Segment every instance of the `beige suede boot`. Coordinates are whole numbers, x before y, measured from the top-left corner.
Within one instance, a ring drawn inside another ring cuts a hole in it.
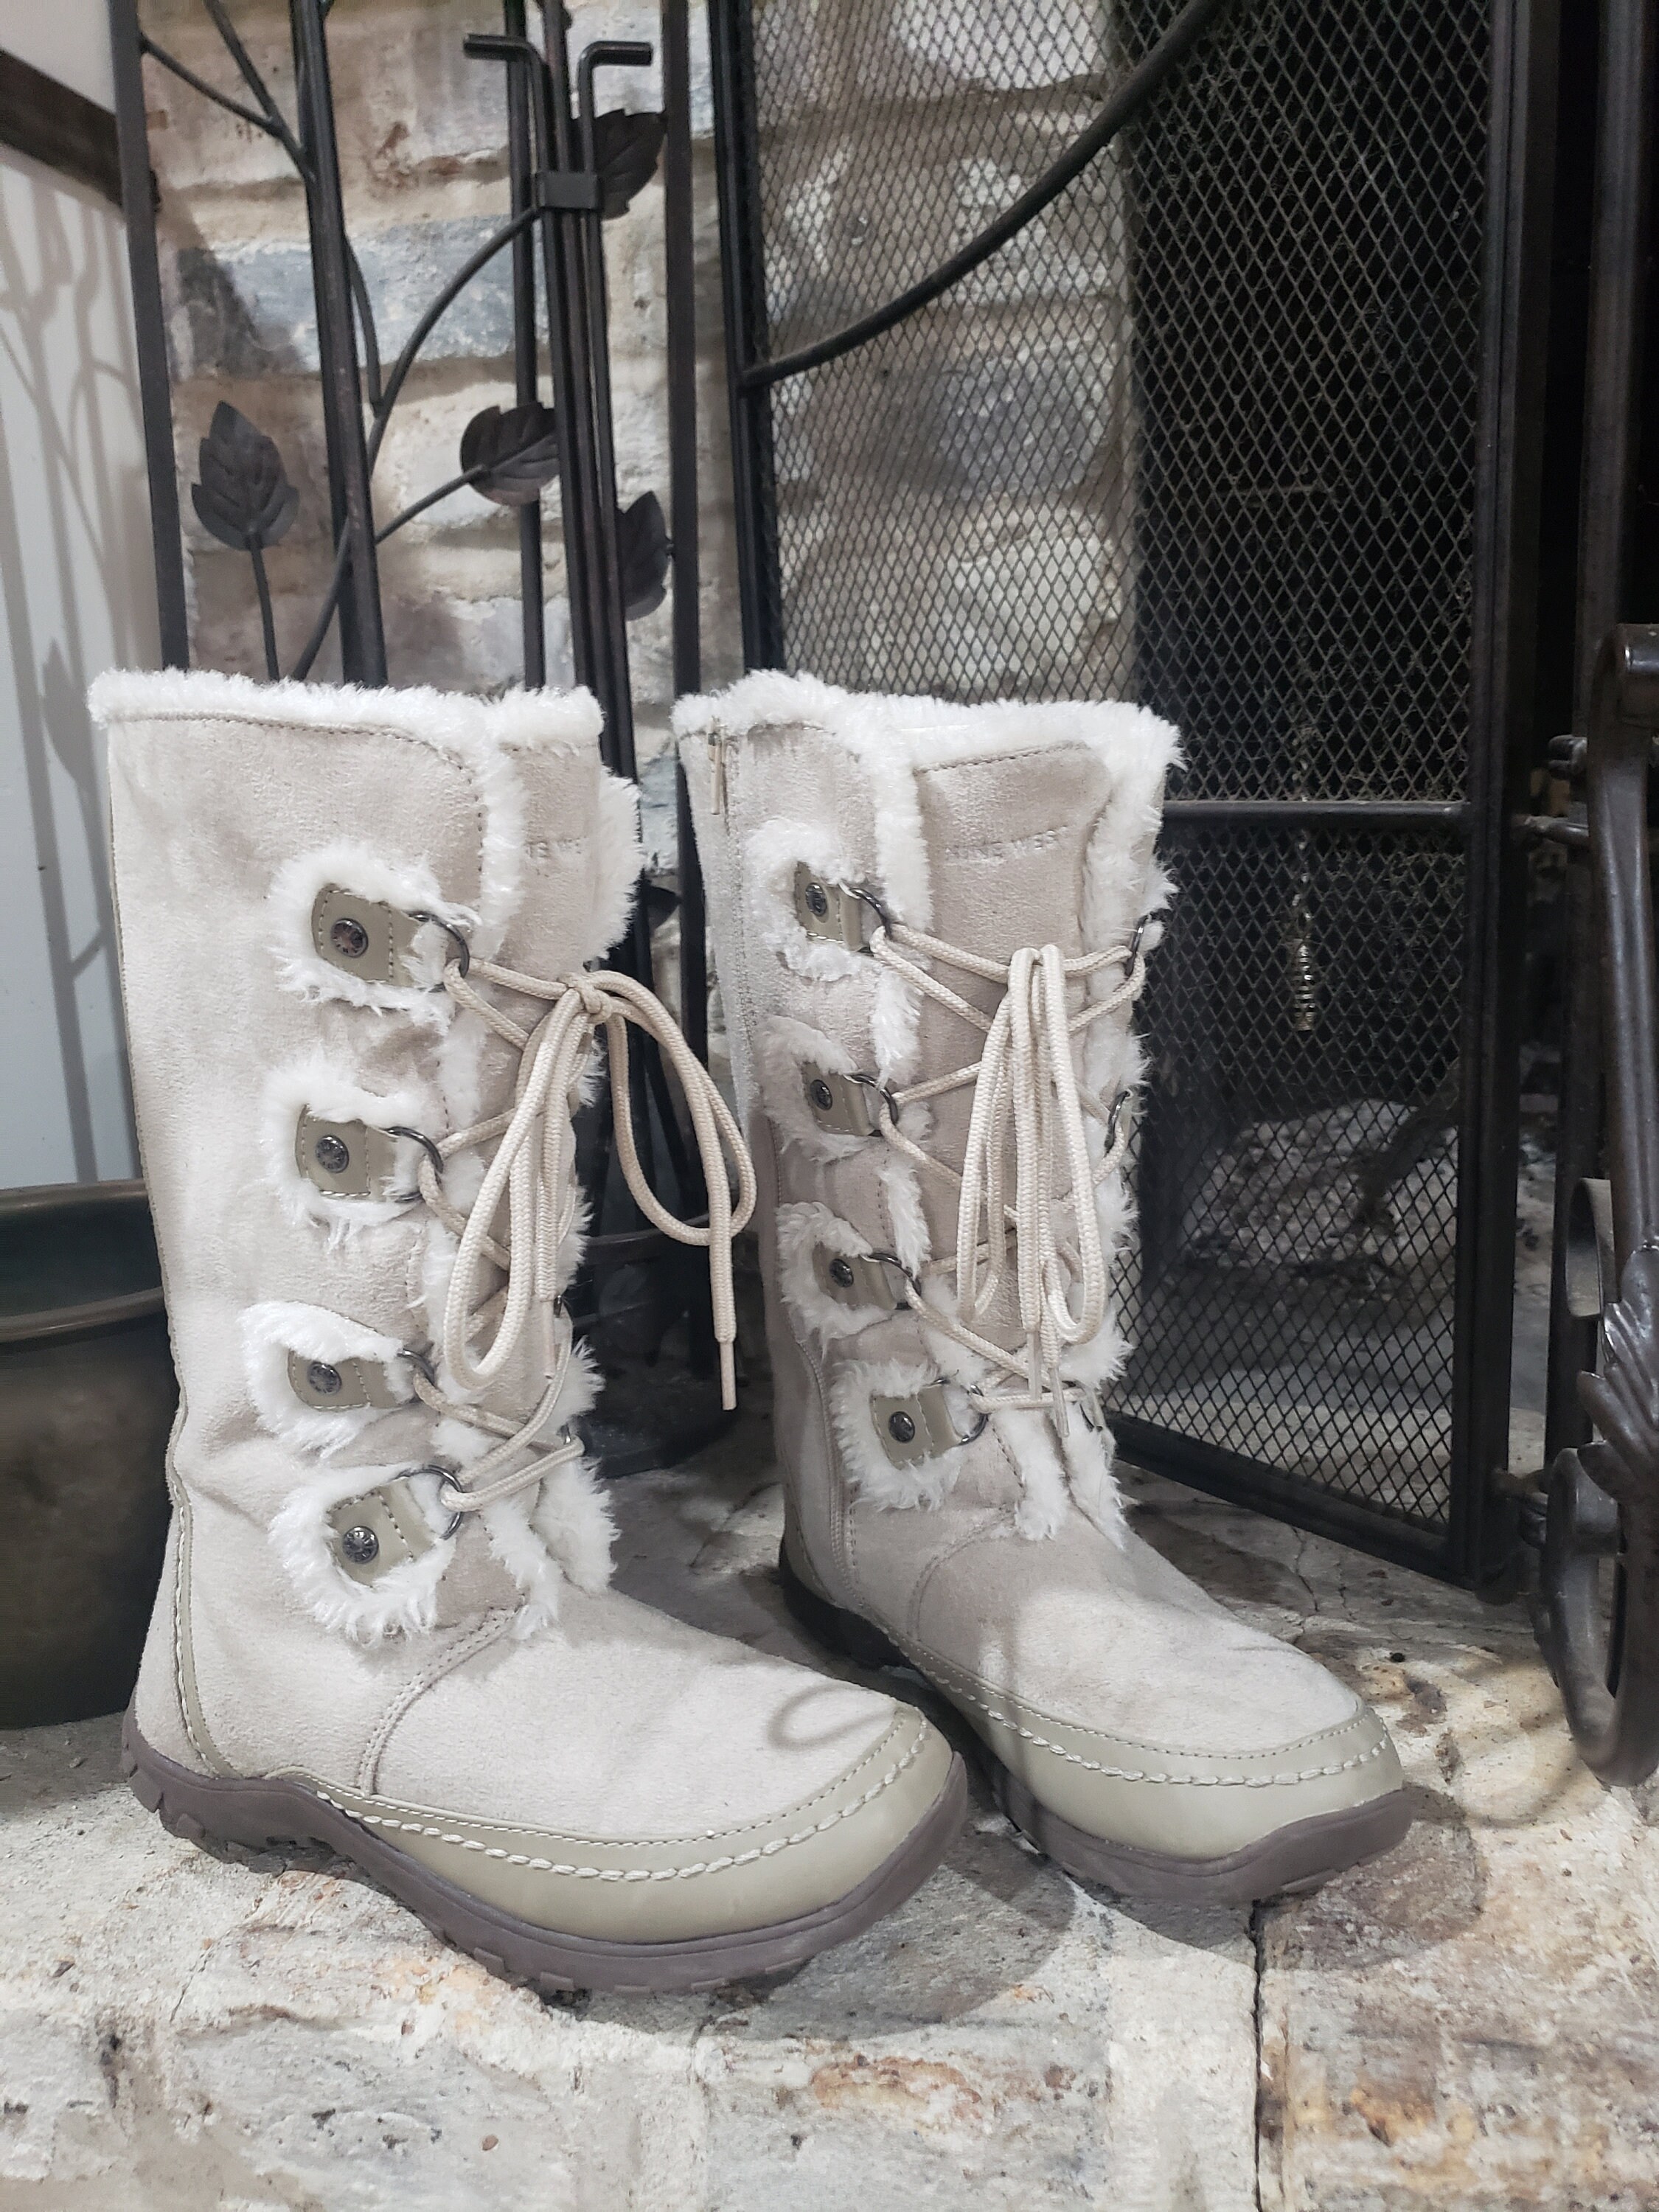
[[[860,1929],[915,1887],[938,1862],[960,1816],[963,1778],[948,1745],[908,1707],[695,1632],[607,1589],[611,1523],[569,1424],[592,1396],[558,1297],[580,1247],[569,1113],[599,1027],[623,1072],[625,1022],[652,1030],[684,1082],[712,1196],[710,1229],[686,1230],[641,1195],[668,1233],[707,1245],[729,1383],[731,1207],[722,1146],[738,1170],[740,1223],[753,1176],[731,1117],[654,998],[626,978],[583,970],[621,935],[639,866],[635,793],[599,765],[597,709],[585,695],[480,700],[167,674],[104,678],[92,704],[109,733],[115,878],[135,1091],[182,1397],[169,1468],[175,1514],[162,1588],[126,1733],[126,1764],[138,1796],[183,1834],[258,1846],[294,1838],[340,1851],[483,1964],[545,1988],[691,1989],[791,1965]]]
[[[1312,1881],[1391,1846],[1408,1826],[1395,1750],[1371,1711],[1316,1664],[1235,1620],[1125,1528],[1098,1395],[1122,1358],[1107,1279],[1129,1218],[1121,1163],[1139,1065],[1129,1020],[1164,893],[1152,854],[1174,732],[1129,706],[948,706],[926,700],[856,698],[812,682],[756,673],[717,699],[683,702],[677,720],[695,807],[734,1070],[762,1190],[759,1218],[787,1513],[782,1574],[795,1610],[825,1640],[871,1663],[909,1662],[945,1694],[984,1741],[1000,1803],[1030,1836],[1071,1871],[1145,1896],[1240,1901]]]

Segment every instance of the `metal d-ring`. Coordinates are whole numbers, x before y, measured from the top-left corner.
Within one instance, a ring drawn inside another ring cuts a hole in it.
[[[410,910],[410,919],[418,923],[429,923],[441,928],[455,945],[460,975],[465,979],[469,974],[471,961],[470,945],[466,938],[459,929],[440,916],[428,911]]]
[[[899,1109],[890,1090],[877,1078],[860,1073],[849,1071],[844,1079],[876,1091],[886,1103],[892,1122],[896,1127],[899,1115]],[[872,1134],[880,1133],[878,1123]]]
[[[899,1272],[920,1300],[923,1298],[922,1287],[919,1278],[896,1255],[886,1250],[871,1250],[865,1256],[867,1260],[884,1266],[891,1266]]]
[[[1132,1094],[1126,1088],[1116,1094],[1109,1114],[1106,1127],[1106,1149],[1109,1152],[1116,1141],[1121,1115]]]
[[[398,1356],[410,1364],[434,1391],[439,1388],[434,1364],[428,1354],[416,1349],[406,1347],[401,1350]]]
[[[1145,933],[1154,917],[1151,912],[1141,915],[1137,921],[1127,947],[1127,965],[1132,971],[1139,955]]]
[[[396,1137],[401,1137],[416,1143],[425,1152],[433,1168],[435,1178],[441,1183],[445,1165],[444,1158],[437,1142],[419,1130],[403,1125],[386,1125],[383,1133]],[[394,1194],[395,1203],[408,1205],[418,1202],[422,1194],[417,1190]]]
[[[893,932],[893,924],[885,908],[873,893],[860,886],[844,885],[841,887],[860,902],[872,910],[883,932],[890,938]],[[871,952],[872,945],[867,941],[862,949],[867,953]]]
[[[446,1483],[455,1494],[465,1498],[467,1494],[457,1479],[458,1469],[452,1462],[425,1462],[405,1471],[405,1480],[422,1474],[432,1474],[439,1478],[439,1507],[448,1513],[448,1523],[441,1533],[443,1540],[455,1536],[465,1516],[465,1512],[446,1505],[442,1490]]]
[[[989,1411],[981,1406],[976,1408],[979,1418],[976,1425],[967,1436],[957,1438],[955,1444],[946,1449],[954,1449],[964,1447],[977,1440],[988,1426],[990,1417]],[[973,1398],[969,1396],[969,1407],[975,1405]],[[946,1378],[941,1376],[939,1380],[942,1386]]]

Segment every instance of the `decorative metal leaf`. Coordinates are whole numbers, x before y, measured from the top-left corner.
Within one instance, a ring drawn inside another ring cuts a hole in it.
[[[601,214],[606,219],[621,215],[654,173],[665,137],[665,120],[660,113],[608,111],[594,118],[594,150],[602,196]]]
[[[221,543],[241,550],[274,545],[287,533],[298,507],[298,491],[287,479],[280,454],[274,441],[228,402],[216,406],[208,434],[198,445],[199,482],[191,487],[194,508],[204,526]]]
[[[1595,1482],[1626,1507],[1653,1499],[1659,1468],[1659,1249],[1646,1246],[1632,1253],[1623,1271],[1618,1301],[1607,1307],[1602,1317],[1601,1373],[1579,1376],[1578,1393],[1602,1438],[1580,1454]]]
[[[493,501],[509,507],[530,506],[538,499],[542,488],[558,474],[558,459],[554,410],[538,401],[504,411],[495,405],[483,410],[467,424],[460,443],[460,465],[465,472],[480,467],[485,472],[475,480],[474,488]]]
[[[621,575],[626,618],[633,621],[653,611],[664,600],[671,549],[664,514],[654,493],[646,492],[617,517]]]

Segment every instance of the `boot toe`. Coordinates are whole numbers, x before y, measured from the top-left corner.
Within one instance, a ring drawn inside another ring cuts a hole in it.
[[[612,1945],[689,1943],[776,1929],[836,1908],[907,1853],[934,1825],[944,1832],[931,1860],[916,1863],[900,1895],[930,1873],[954,1824],[944,1817],[962,1793],[960,1766],[945,1740],[918,1712],[895,1704],[890,1724],[870,1750],[804,1800],[717,1827],[669,1835],[581,1832],[544,1826],[520,1825],[348,1792],[327,1793],[339,1810],[445,1884],[529,1927]]]

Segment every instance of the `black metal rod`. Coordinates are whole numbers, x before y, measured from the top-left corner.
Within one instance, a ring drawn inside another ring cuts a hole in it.
[[[1603,644],[1592,687],[1587,792],[1603,975],[1603,1026],[1607,1046],[1606,1096],[1617,1266],[1620,1278],[1633,1251],[1659,1243],[1659,961],[1656,954],[1653,896],[1646,830],[1650,760],[1659,718],[1659,628],[1613,629]]]
[[[781,665],[784,659],[769,386],[746,389],[738,369],[757,360],[768,328],[763,237],[759,210],[759,158],[750,0],[709,0],[708,9],[728,405],[744,665],[750,668]]]
[[[1575,639],[1574,730],[1582,739],[1588,732],[1596,659],[1608,632],[1626,611],[1637,462],[1654,91],[1654,0],[1604,0],[1601,16]],[[1565,1283],[1570,1210],[1579,1183],[1597,1173],[1601,1135],[1602,981],[1591,871],[1587,857],[1570,861],[1565,892],[1561,1091],[1558,1104],[1546,1437],[1548,1458],[1590,1440],[1591,1426],[1577,1393],[1577,1376],[1595,1360],[1595,1323],[1571,1313]]]
[[[1497,1597],[1508,1592],[1518,1564],[1518,1511],[1492,1484],[1508,1462],[1515,1255],[1515,1197],[1519,1165],[1520,961],[1525,938],[1525,864],[1508,823],[1526,805],[1532,747],[1525,718],[1535,663],[1539,490],[1551,261],[1559,0],[1499,0],[1492,9],[1490,111],[1471,585],[1468,781],[1470,826],[1467,848],[1461,1018],[1449,1540],[1468,1582]]]
[[[282,142],[283,135],[267,113],[252,108],[216,87],[177,59],[148,34],[141,34],[142,52],[202,95],[244,122]]]
[[[377,460],[392,412],[423,344],[440,319],[482,268],[537,219],[537,210],[513,217],[478,248],[447,281],[422,313],[399,355],[386,383],[367,444],[368,464],[371,472]]]
[[[1464,802],[1279,799],[1184,799],[1177,796],[1164,800],[1164,820],[1170,829],[1249,824],[1292,827],[1316,825],[1356,829],[1378,828],[1420,829],[1433,826],[1466,831],[1472,812]]]
[[[1127,75],[1091,124],[1057,161],[1000,216],[931,273],[883,306],[844,328],[774,362],[740,362],[736,374],[746,390],[767,386],[821,367],[874,338],[933,302],[995,253],[1071,185],[1121,130],[1132,122],[1233,0],[1188,0],[1188,4],[1148,54]]]
[[[665,137],[663,167],[665,319],[672,611],[672,686],[677,698],[698,691],[702,685],[697,429],[698,420],[693,169],[687,0],[662,0],[660,16]],[[681,1027],[694,1053],[706,1065],[708,1054],[708,987],[705,896],[684,773],[676,763],[676,823],[679,914],[679,997]]]
[[[593,420],[591,349],[586,341],[591,317],[579,216],[572,210],[549,210],[545,217],[550,294],[556,288],[558,332],[568,392],[570,465],[561,473],[568,592],[577,678],[594,690],[606,717],[601,743],[608,766],[618,766],[610,719],[608,659],[605,651],[604,554],[600,535],[599,478]],[[574,127],[565,11],[542,0],[545,62],[543,81],[546,121],[543,164],[567,175],[580,168]]]
[[[326,42],[319,0],[290,0],[290,15],[301,128],[300,136],[308,168],[307,198],[334,538],[349,540],[350,556],[342,588],[339,612],[342,674],[345,681],[384,685],[387,673],[367,450]]]
[[[1602,0],[1600,81],[1580,523],[1575,730],[1585,733],[1598,657],[1607,633],[1624,616],[1641,428],[1639,376],[1650,222],[1648,179],[1651,164],[1656,34],[1654,0]]]
[[[625,609],[622,586],[609,354],[608,312],[601,213],[596,209],[579,216],[589,380],[592,400],[595,508],[600,564],[603,647],[610,665],[608,709],[615,765],[620,774],[633,780],[637,770]],[[595,40],[584,50],[578,66],[578,114],[582,168],[590,174],[597,173],[595,76],[600,68],[639,68],[650,64],[653,49],[645,42]],[[648,928],[641,908],[635,928],[648,957]],[[648,964],[639,971],[648,980]]]
[[[523,677],[526,687],[538,688],[546,683],[545,626],[542,507],[539,499],[518,509]],[[515,398],[520,407],[539,398],[535,240],[527,228],[514,236],[512,251]],[[532,207],[535,192],[530,65],[520,53],[506,61],[506,91],[508,124],[508,162],[511,213],[516,217]],[[521,43],[526,40],[526,0],[503,0],[503,29],[507,37]]]
[[[118,147],[134,315],[136,351],[146,456],[161,655],[164,666],[184,668],[190,665],[189,626],[166,329],[157,251],[154,191],[149,166],[137,0],[110,0],[109,10]]]

